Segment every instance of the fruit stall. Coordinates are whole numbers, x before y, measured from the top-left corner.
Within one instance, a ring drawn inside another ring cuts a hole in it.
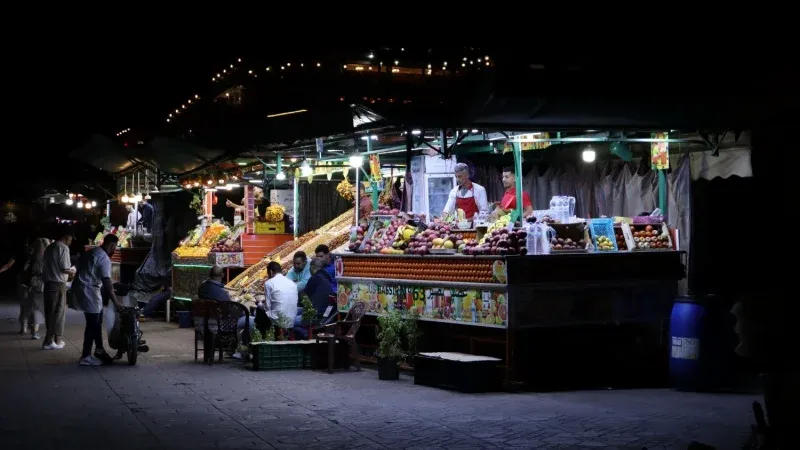
[[[196,296],[198,287],[208,276],[209,271],[217,257],[217,253],[223,253],[229,255],[235,252],[218,252],[222,250],[240,248],[231,239],[232,231],[226,224],[215,222],[205,227],[201,224],[191,231],[172,254],[173,269],[172,274],[172,281],[173,299],[178,300],[190,301]]]
[[[573,376],[599,370],[592,366],[602,354],[613,360],[607,349],[589,345],[569,332],[577,326],[597,326],[597,339],[620,339],[618,329],[607,336],[599,329],[610,323],[636,326],[657,321],[668,315],[678,282],[684,275],[681,253],[672,246],[671,231],[662,223],[635,224],[629,219],[615,225],[614,219],[563,221],[547,219],[512,223],[507,215],[477,227],[473,238],[464,235],[473,226],[456,217],[426,223],[419,215],[400,213],[394,216],[375,214],[356,226],[349,242],[334,252],[338,289],[338,311],[345,312],[356,302],[366,302],[368,319],[399,307],[418,313],[425,335],[419,351],[456,352],[501,358],[505,363],[507,381],[534,385],[563,378],[567,370]],[[632,368],[633,373],[651,363],[651,355],[639,355],[611,364]],[[369,319],[360,338],[371,340]],[[605,378],[617,379],[617,372]],[[625,247],[617,244],[630,241]],[[625,231],[617,237],[616,230]]]
[[[314,255],[314,251],[318,245],[326,245],[332,249],[342,246],[348,242],[354,218],[354,211],[350,210],[334,219],[318,229],[302,235],[296,239],[285,242],[265,255],[261,261],[250,266],[226,285],[233,299],[249,306],[253,306],[256,299],[263,299],[264,293],[264,284],[267,278],[266,266],[272,261],[276,261],[280,263],[284,272],[288,271],[292,266],[293,255],[298,251],[302,251],[309,255]]]

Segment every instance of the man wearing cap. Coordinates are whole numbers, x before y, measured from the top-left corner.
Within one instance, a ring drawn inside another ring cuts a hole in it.
[[[464,210],[466,220],[471,221],[476,214],[480,212],[489,212],[490,208],[487,198],[487,194],[484,187],[472,182],[469,177],[469,169],[467,165],[463,163],[457,163],[454,168],[457,184],[451,191],[447,202],[443,210],[443,214],[452,214],[458,209]]]

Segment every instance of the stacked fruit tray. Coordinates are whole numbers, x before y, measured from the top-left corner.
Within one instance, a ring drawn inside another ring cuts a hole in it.
[[[389,256],[374,258],[352,257],[344,257],[343,277],[398,279],[481,283],[496,283],[498,278],[504,279],[505,275],[500,273],[501,277],[494,276],[494,263],[502,260],[490,258],[472,258],[466,257],[444,258],[422,257],[393,257]]]

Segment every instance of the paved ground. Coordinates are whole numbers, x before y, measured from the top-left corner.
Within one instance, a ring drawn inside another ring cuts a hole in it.
[[[468,395],[415,386],[409,377],[396,382],[379,381],[375,371],[330,374],[307,371],[254,372],[232,362],[211,367],[193,361],[191,332],[159,321],[142,324],[151,350],[135,367],[119,364],[111,367],[89,368],[76,365],[82,338],[82,316],[71,310],[68,315],[67,346],[63,351],[41,351],[41,343],[17,336],[17,306],[6,303],[0,306],[0,449],[77,449],[144,450],[148,449],[377,448],[685,448],[692,439],[727,449],[740,447],[751,421],[749,405],[755,396],[693,394],[659,390],[603,391],[534,394]]]

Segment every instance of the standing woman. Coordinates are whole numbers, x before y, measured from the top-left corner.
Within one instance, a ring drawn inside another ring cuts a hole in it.
[[[42,277],[43,267],[43,258],[45,249],[50,245],[49,239],[43,238],[37,238],[32,245],[32,251],[25,265],[23,276],[23,284],[28,286],[24,296],[21,300],[20,317],[21,331],[22,335],[29,327],[31,335],[31,339],[40,339],[38,332],[40,324],[44,323],[44,312],[43,298],[44,282]]]

